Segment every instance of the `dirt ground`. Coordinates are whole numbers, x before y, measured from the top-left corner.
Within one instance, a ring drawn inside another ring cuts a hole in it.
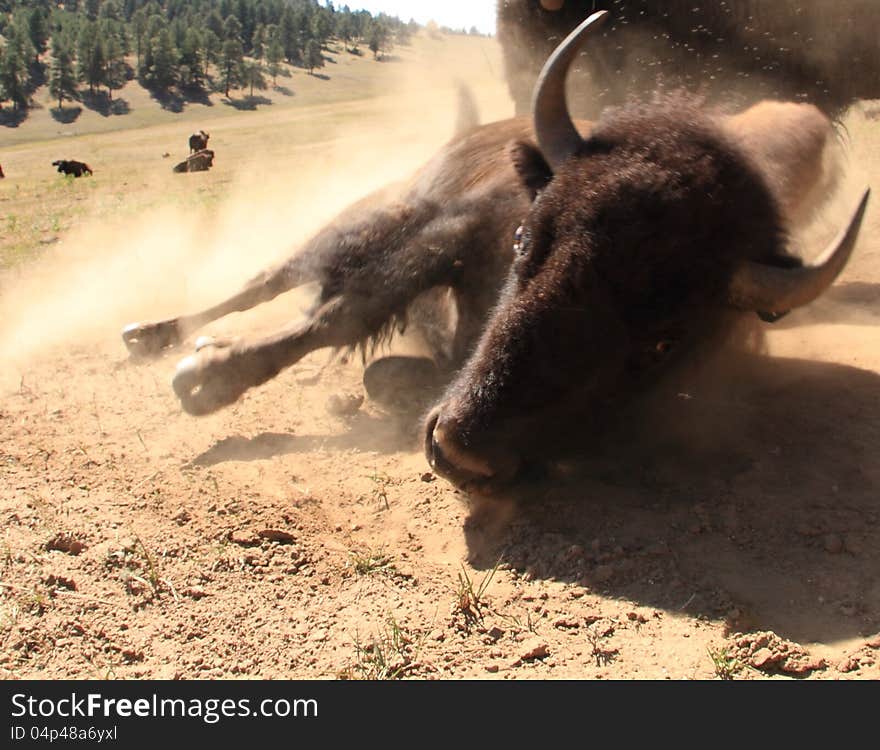
[[[0,560],[0,675],[6,678],[287,678],[880,679],[880,376],[880,212],[875,198],[853,263],[826,297],[769,329],[769,356],[748,357],[711,393],[681,393],[674,419],[690,426],[684,449],[619,450],[560,466],[553,478],[492,503],[474,502],[431,474],[419,447],[418,425],[401,424],[368,401],[349,417],[327,410],[332,396],[361,393],[361,364],[318,352],[216,415],[197,420],[182,413],[168,383],[183,349],[148,363],[130,361],[116,332],[131,318],[104,320],[101,334],[78,332],[37,350],[5,372],[0,410],[2,556]],[[296,300],[277,308],[215,324],[210,331],[256,330],[289,318]],[[868,120],[851,122],[855,165],[876,164]],[[130,278],[128,290],[163,281]]]

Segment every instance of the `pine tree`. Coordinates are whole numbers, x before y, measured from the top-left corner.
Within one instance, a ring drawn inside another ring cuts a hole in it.
[[[140,71],[141,66],[143,49],[146,42],[147,14],[145,8],[142,7],[133,13],[131,20],[131,27],[133,40],[135,45],[137,69]]]
[[[262,62],[266,52],[266,45],[267,41],[266,28],[263,24],[258,24],[255,29],[253,34],[251,46],[251,56],[257,60]]]
[[[49,37],[49,28],[47,20],[42,10],[38,7],[34,7],[30,12],[28,18],[28,30],[31,43],[35,51],[35,60],[46,51]]]
[[[77,83],[72,56],[68,48],[56,39],[53,39],[53,60],[50,73],[49,90],[52,96],[58,100],[58,109],[63,109],[63,103],[64,99],[75,100],[77,93]]]
[[[307,42],[305,56],[305,64],[310,74],[313,74],[313,69],[324,67],[324,59],[321,50],[321,46],[317,39],[312,38]]]
[[[161,91],[166,91],[174,85],[177,79],[177,69],[178,53],[172,42],[169,29],[164,28],[151,40],[152,64],[148,73],[148,80],[151,86]]]
[[[268,71],[272,76],[274,86],[277,81],[277,76],[280,71],[280,65],[284,55],[283,49],[279,37],[276,33],[270,39],[266,54],[268,65]]]
[[[241,41],[242,37],[242,25],[236,16],[230,15],[225,19],[224,26],[224,40],[236,40]]]
[[[77,75],[80,81],[88,84],[90,93],[94,94],[96,87],[104,83],[105,75],[105,56],[103,43],[99,37],[96,24],[88,23],[81,28],[77,46]]]
[[[188,86],[201,87],[203,78],[201,56],[201,37],[194,29],[190,28],[185,32],[183,42],[180,48],[179,63],[179,74],[181,85]]]
[[[208,27],[204,32],[202,37],[204,64],[204,78],[208,79],[209,64],[219,64],[222,47],[221,39]]]
[[[299,36],[297,31],[296,22],[293,12],[290,6],[286,6],[281,17],[279,31],[279,40],[283,48],[285,59],[289,62],[293,62],[299,59],[300,55],[300,51]]]
[[[117,37],[111,34],[107,36],[105,44],[105,67],[104,82],[108,89],[108,97],[112,102],[112,93],[114,89],[120,89],[125,85],[127,78],[127,71],[122,47],[119,42]]]
[[[229,90],[240,83],[242,79],[243,49],[241,42],[236,39],[229,39],[223,43],[221,59],[220,63],[222,84],[224,88],[225,97],[229,97]]]
[[[265,90],[267,86],[263,73],[263,69],[259,62],[255,61],[245,62],[244,70],[244,74],[245,83],[250,86],[250,91],[249,95],[252,99],[255,88],[259,90]]]

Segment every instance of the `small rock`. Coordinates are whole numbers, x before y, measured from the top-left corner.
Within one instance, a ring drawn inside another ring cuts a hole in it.
[[[497,626],[493,626],[486,634],[491,643],[497,642],[504,635],[505,631]]]
[[[432,482],[436,479],[432,472],[426,472],[422,474],[420,478],[422,482]]]
[[[191,514],[184,508],[182,506],[172,518],[178,525],[183,525],[187,523],[191,518]]]
[[[59,551],[74,555],[78,555],[85,549],[85,545],[76,539],[69,533],[61,533],[49,540],[45,545],[45,549],[52,551]]]
[[[761,668],[780,660],[780,656],[775,654],[769,648],[760,648],[752,656],[750,660],[752,665],[757,668]]]
[[[77,586],[74,580],[61,576],[53,574],[50,574],[43,579],[44,584],[49,588],[54,589],[65,589],[73,591],[77,591]]]
[[[490,673],[497,673],[499,670],[499,665],[495,664],[490,664],[485,666],[485,670]]]
[[[258,546],[260,543],[260,539],[242,530],[237,530],[229,533],[228,537],[229,541],[240,546],[249,547]]]
[[[206,591],[202,588],[197,586],[193,586],[187,588],[183,590],[183,594],[195,600],[198,600],[208,595]]]
[[[533,639],[523,644],[523,649],[518,659],[524,661],[531,661],[546,658],[549,654],[549,647],[545,642]]]
[[[837,670],[842,673],[847,673],[857,670],[861,667],[859,660],[851,656],[846,656],[841,662],[837,664]]]
[[[259,536],[264,539],[282,544],[291,544],[294,540],[294,536],[288,532],[277,529],[265,529],[258,532]]]
[[[558,619],[554,621],[554,627],[561,629],[576,629],[580,627],[580,623],[577,619],[571,618],[567,618],[563,617]]]
[[[144,655],[142,651],[136,651],[132,649],[126,649],[121,652],[121,654],[124,660],[129,663],[133,663],[140,662],[144,660]]]

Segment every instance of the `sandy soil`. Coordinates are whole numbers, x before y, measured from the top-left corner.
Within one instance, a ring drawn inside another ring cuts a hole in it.
[[[491,504],[474,503],[428,471],[415,426],[400,424],[368,401],[352,416],[336,416],[326,409],[331,396],[360,393],[361,362],[332,360],[319,351],[221,413],[197,420],[182,414],[168,383],[180,351],[148,363],[130,362],[116,332],[129,318],[103,320],[100,335],[79,331],[36,351],[6,374],[0,406],[2,556],[0,560],[0,675],[9,678],[595,678],[880,679],[880,341],[880,250],[876,200],[854,262],[824,300],[779,322],[769,335],[771,356],[749,358],[712,392],[682,395],[675,419],[692,426],[684,449],[612,452],[562,467],[553,479]],[[210,330],[229,332],[271,326],[300,308],[289,300],[261,314],[222,321]],[[42,303],[33,286],[30,302],[36,316]]]

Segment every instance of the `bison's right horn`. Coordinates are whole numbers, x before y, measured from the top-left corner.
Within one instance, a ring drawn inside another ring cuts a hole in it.
[[[572,32],[554,51],[545,63],[535,87],[532,106],[534,125],[539,148],[554,171],[581,146],[582,140],[574,124],[567,105],[565,90],[567,73],[571,63],[589,34],[603,23],[608,15],[608,11],[600,11],[591,15]]]
[[[811,265],[798,268],[782,268],[754,262],[747,263],[734,274],[730,285],[728,299],[737,308],[778,314],[808,304],[820,296],[834,281],[846,265],[856,242],[871,190],[866,189],[849,223],[830,244],[824,253]]]

